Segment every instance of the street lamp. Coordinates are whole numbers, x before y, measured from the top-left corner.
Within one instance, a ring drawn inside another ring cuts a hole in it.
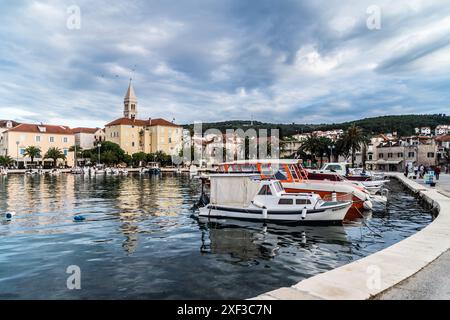
[[[17,151],[16,164],[18,170],[19,168],[19,143],[21,142],[17,141],[16,142]]]
[[[100,151],[101,145],[99,142],[97,146],[98,148],[98,162],[100,166]]]
[[[335,147],[335,145],[330,145],[329,144],[328,149],[330,149],[330,158],[333,159],[333,150]]]

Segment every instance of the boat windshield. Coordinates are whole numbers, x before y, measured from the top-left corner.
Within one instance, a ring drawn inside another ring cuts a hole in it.
[[[273,184],[276,191],[277,192],[282,192],[284,190],[280,182],[279,181],[275,181],[277,182],[273,182],[275,183]]]

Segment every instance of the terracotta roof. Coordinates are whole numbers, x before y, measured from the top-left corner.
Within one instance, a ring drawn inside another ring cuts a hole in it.
[[[435,139],[437,141],[445,142],[449,142],[450,140],[450,134],[448,134],[440,136]]]
[[[92,128],[80,127],[76,127],[78,128],[73,128],[72,131],[74,133],[88,133],[93,134],[97,132],[100,128]]]
[[[126,125],[147,126],[167,126],[180,127],[180,126],[168,121],[161,118],[152,119],[146,120],[133,119],[125,118],[119,118],[105,125],[107,126],[120,125]]]
[[[20,124],[15,127],[8,130],[6,131],[11,132],[30,132],[41,133],[62,134],[73,134],[72,130],[67,126],[50,125],[42,124]],[[40,130],[40,128],[45,128],[45,131]]]

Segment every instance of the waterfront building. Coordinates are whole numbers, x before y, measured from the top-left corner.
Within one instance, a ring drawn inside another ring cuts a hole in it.
[[[436,165],[437,161],[437,155],[438,147],[434,138],[430,136],[411,136],[393,140],[382,140],[377,146],[373,148],[370,156],[368,155],[366,163],[368,169],[387,171],[403,171],[409,163],[416,163],[417,165],[432,166]]]
[[[77,127],[72,130],[75,136],[75,142],[76,146],[82,148],[83,150],[90,149],[94,148],[99,142],[105,141],[105,133],[104,129],[98,128],[93,128]]]
[[[65,160],[58,160],[58,165],[64,165],[73,166],[74,162],[74,156],[73,152],[69,152],[70,147],[74,145],[75,139],[73,132],[69,127],[65,126],[42,124],[28,124],[22,123],[3,132],[3,145],[5,149],[5,154],[16,160],[19,167],[24,167],[32,160],[25,155],[25,149],[30,146],[40,147],[41,153],[40,157],[35,158],[34,161],[50,166],[53,161],[52,159],[42,159],[50,147],[55,147],[61,150],[64,154],[66,158]]]
[[[152,153],[160,151],[170,155],[177,155],[182,147],[182,137],[183,131],[182,127],[174,123],[161,118],[142,120],[137,119],[137,107],[138,101],[131,82],[124,98],[124,104],[123,117],[115,120],[105,125],[105,137],[106,141],[110,141],[116,143],[127,153],[131,155],[138,152]]]
[[[435,129],[435,135],[437,136],[442,135],[446,135],[450,133],[450,125],[438,125]]]
[[[4,144],[4,140],[3,133],[8,130],[18,125],[19,123],[12,120],[0,120],[0,155],[4,156],[5,155],[6,155],[7,146]]]

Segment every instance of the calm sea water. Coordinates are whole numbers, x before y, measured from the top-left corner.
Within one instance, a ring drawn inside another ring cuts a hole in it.
[[[59,176],[28,177],[21,175],[0,176],[0,212],[13,211],[17,213],[10,222],[0,218],[0,299],[183,299],[246,298],[283,286],[289,286],[303,279],[353,261],[386,247],[416,232],[431,222],[432,218],[397,182],[390,182],[391,200],[387,208],[377,208],[367,222],[370,229],[359,221],[348,223],[341,227],[298,227],[226,220],[210,222],[197,219],[190,209],[199,196],[199,183],[186,175],[164,174],[160,176],[145,176],[133,175],[125,177],[108,176],[92,178],[64,174]],[[67,290],[67,268],[72,264],[81,268],[81,290]],[[83,215],[87,219],[82,222],[73,222],[74,215]]]

